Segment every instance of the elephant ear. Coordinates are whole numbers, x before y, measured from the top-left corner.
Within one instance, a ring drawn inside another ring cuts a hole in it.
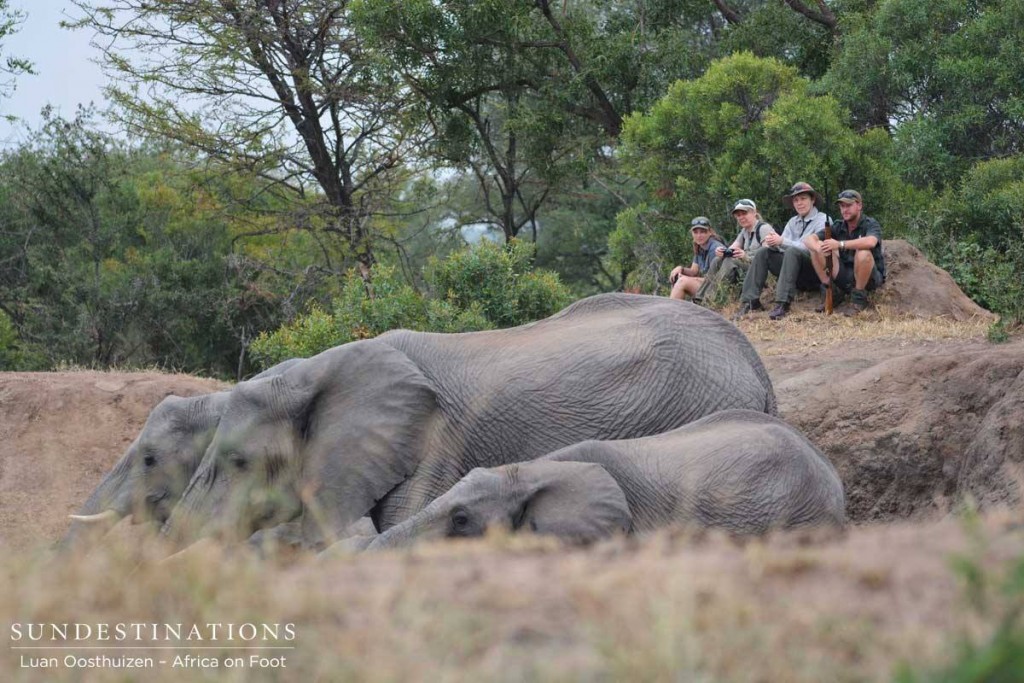
[[[304,504],[303,533],[309,541],[329,543],[341,535],[341,531],[371,510],[377,501],[414,472],[420,462],[424,439],[436,412],[436,396],[429,382],[415,364],[399,350],[375,339],[338,346],[287,370],[281,379],[299,395],[293,417],[300,439],[302,471],[299,491]]]
[[[600,465],[592,463],[535,461],[518,465],[518,478],[528,493],[519,514],[513,525],[517,528],[528,529],[541,534],[552,534],[566,539],[585,543],[630,530],[632,519],[625,495],[615,479]]]

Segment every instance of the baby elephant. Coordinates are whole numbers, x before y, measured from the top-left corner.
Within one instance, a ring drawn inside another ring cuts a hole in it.
[[[529,462],[473,471],[419,513],[379,535],[368,548],[399,547],[420,539],[482,535],[491,524],[500,524],[512,530],[526,529],[586,543],[619,532],[644,532],[671,524],[721,528],[740,534],[761,534],[771,529],[813,525],[841,525],[846,521],[843,486],[832,464],[804,436],[778,418],[750,410],[725,410],[661,435],[622,441],[584,441]]]

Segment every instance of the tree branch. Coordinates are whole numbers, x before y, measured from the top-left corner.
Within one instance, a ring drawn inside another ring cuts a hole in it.
[[[834,13],[829,9],[824,0],[815,0],[819,10],[816,12],[799,0],[782,0],[785,4],[795,11],[809,19],[826,27],[831,31],[836,31],[837,25],[837,19]]]

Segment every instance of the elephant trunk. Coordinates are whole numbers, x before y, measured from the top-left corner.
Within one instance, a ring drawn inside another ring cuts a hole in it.
[[[219,478],[216,465],[204,458],[161,530],[161,535],[165,537],[176,547],[183,548],[208,536],[215,536],[228,529],[227,519],[233,516],[228,509],[228,488],[223,480]],[[242,533],[238,538],[247,538],[252,532]]]
[[[137,445],[133,443],[114,467],[103,479],[76,514],[70,516],[72,521],[68,531],[58,545],[58,550],[67,551],[99,539],[119,521],[132,512],[134,501],[131,478]]]
[[[396,525],[374,537],[365,549],[370,551],[402,548],[410,546],[417,542],[433,538],[440,538],[444,536],[442,530],[432,528],[437,524],[431,524],[431,519],[425,519],[425,513],[421,513]]]

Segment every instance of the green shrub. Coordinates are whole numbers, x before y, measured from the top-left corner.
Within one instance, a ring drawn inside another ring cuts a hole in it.
[[[552,272],[530,270],[534,246],[516,241],[505,247],[486,242],[452,254],[448,259],[431,262],[427,275],[435,296],[425,296],[403,281],[392,267],[377,265],[371,270],[373,297],[368,294],[363,280],[355,270],[346,277],[340,296],[334,299],[329,313],[317,306],[270,334],[261,334],[249,348],[258,365],[266,367],[291,357],[308,357],[331,347],[359,339],[372,338],[393,328],[452,333],[514,326],[549,316],[571,302],[568,290]]]
[[[46,369],[46,363],[41,354],[33,350],[21,340],[13,323],[5,312],[0,311],[0,371],[30,371]]]
[[[510,327],[546,317],[565,307],[572,300],[568,289],[552,272],[532,271],[532,261],[535,251],[534,244],[513,239],[508,245],[501,245],[485,241],[473,247],[452,254],[444,261],[432,260],[426,270],[426,277],[437,298],[445,300],[463,311],[478,303],[483,314],[495,327]]]
[[[1007,324],[1024,320],[1024,248],[1019,236],[1024,229],[1024,219],[1019,208],[1024,200],[1024,154],[1012,157],[979,162],[968,171],[957,186],[946,191],[939,200],[910,224],[910,233],[914,242],[923,249],[932,261],[947,271],[966,294],[980,305],[1001,315]]]

